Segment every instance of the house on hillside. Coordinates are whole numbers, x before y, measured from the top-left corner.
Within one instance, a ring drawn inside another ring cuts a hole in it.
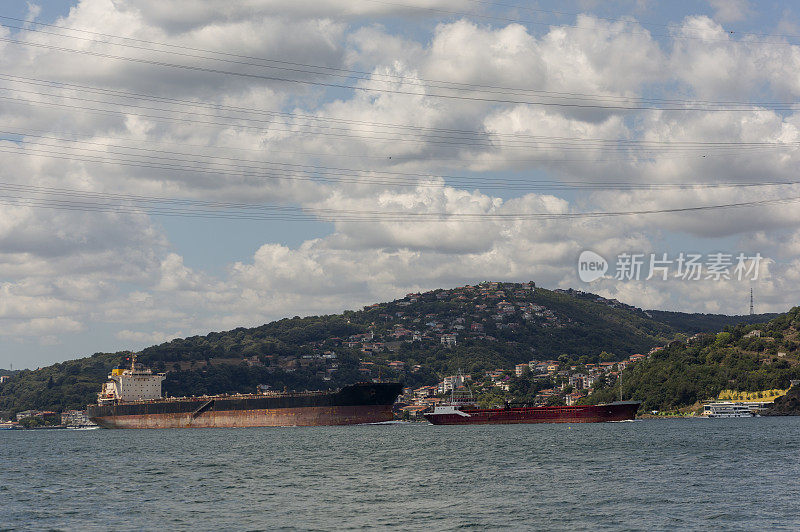
[[[497,304],[497,306],[498,312],[503,313],[513,313],[515,309],[514,305],[506,301],[502,301]]]
[[[414,390],[413,393],[415,400],[420,400],[435,395],[437,391],[437,386],[424,386]]]
[[[577,391],[566,395],[565,400],[567,406],[571,406],[576,404],[578,400],[585,396],[582,392]]]
[[[430,407],[426,405],[410,405],[408,406],[402,407],[401,412],[407,413],[409,418],[416,419],[420,418],[425,411]]]
[[[574,374],[570,376],[569,375],[568,384],[576,390],[580,390],[583,389],[588,388],[587,382],[588,380],[588,376],[584,374]]]
[[[451,348],[457,345],[456,334],[443,334],[440,339],[440,343],[446,347]]]

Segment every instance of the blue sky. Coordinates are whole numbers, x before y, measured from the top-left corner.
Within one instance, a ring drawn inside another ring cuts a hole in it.
[[[398,297],[408,292],[496,279],[587,289],[646,308],[729,313],[746,312],[750,286],[757,291],[757,311],[784,311],[797,302],[800,264],[796,174],[800,124],[794,104],[800,92],[800,20],[792,6],[776,2],[492,2],[479,0],[311,1],[250,0],[234,3],[85,0],[78,2],[7,2],[0,5],[0,16],[28,19],[28,25],[1,18],[0,117],[3,125],[0,236],[0,367],[34,367],[95,352],[142,348],[172,338],[259,324],[286,316],[330,313]],[[757,280],[617,280],[611,275],[586,285],[577,277],[576,258],[588,248],[613,261],[620,253],[742,253],[764,256]]]

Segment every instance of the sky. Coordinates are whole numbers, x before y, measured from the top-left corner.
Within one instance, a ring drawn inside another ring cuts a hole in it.
[[[462,0],[244,0],[237,2],[82,0],[74,2],[3,2],[0,6],[0,367],[33,368],[98,352],[139,349],[175,338],[258,325],[285,317],[336,313],[415,292],[492,281],[534,281],[541,287],[583,289],[647,309],[746,314],[752,288],[757,312],[782,312],[800,301],[800,107],[800,13],[790,3],[717,0],[691,2]]]

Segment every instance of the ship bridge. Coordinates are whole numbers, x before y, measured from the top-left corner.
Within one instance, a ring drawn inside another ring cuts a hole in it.
[[[165,377],[165,373],[154,373],[149,369],[137,364],[134,356],[130,368],[117,368],[113,369],[98,398],[98,404],[107,404],[113,402],[122,402],[161,399],[162,395],[161,385]]]

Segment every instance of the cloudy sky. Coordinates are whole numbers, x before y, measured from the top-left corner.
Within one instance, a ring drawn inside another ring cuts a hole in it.
[[[586,289],[646,308],[735,314],[748,312],[750,287],[756,292],[756,312],[783,311],[800,301],[800,130],[800,14],[783,3],[711,0],[707,2],[415,0],[244,0],[237,2],[85,0],[74,2],[2,2],[0,14],[0,367],[35,367],[96,352],[140,348],[173,338],[259,324],[288,316],[339,312],[418,291],[490,280],[535,281],[541,286]],[[607,276],[586,284],[578,276],[578,256],[589,249],[608,260]],[[681,274],[680,255],[700,255],[699,280]],[[643,256],[641,276],[623,275],[625,254]],[[739,256],[763,258],[739,280],[734,269]],[[648,280],[650,254],[668,262]]]

